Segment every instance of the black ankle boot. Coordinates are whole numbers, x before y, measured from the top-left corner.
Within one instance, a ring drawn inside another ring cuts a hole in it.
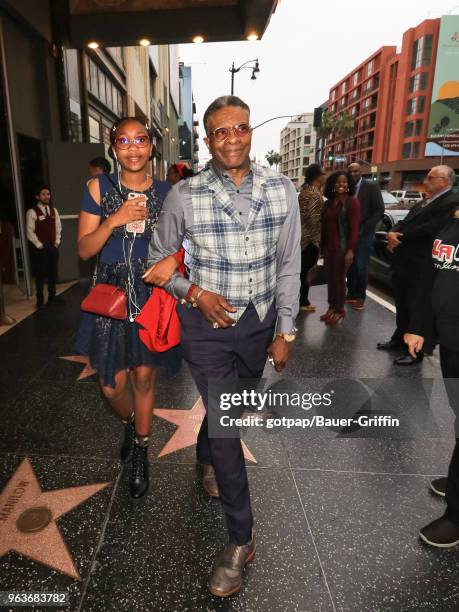
[[[130,492],[132,497],[136,499],[142,497],[147,491],[149,487],[149,465],[147,453],[148,449],[147,445],[141,447],[136,438],[133,446],[132,463],[130,482]]]
[[[120,451],[120,458],[122,463],[125,464],[131,460],[132,456],[132,451],[134,443],[135,438],[134,421],[130,419],[127,423],[124,424],[124,436]]]

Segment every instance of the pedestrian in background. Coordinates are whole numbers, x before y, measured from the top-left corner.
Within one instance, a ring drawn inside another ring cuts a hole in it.
[[[376,344],[379,350],[390,350],[402,348],[405,353],[394,360],[395,365],[409,366],[422,361],[424,353],[420,350],[415,357],[409,354],[402,336],[407,332],[412,313],[413,305],[425,262],[430,256],[433,241],[439,231],[449,220],[457,204],[457,196],[451,191],[455,181],[455,171],[447,165],[432,167],[424,181],[428,197],[412,207],[407,216],[396,224],[388,234],[388,249],[393,253],[392,262],[392,279],[395,297],[396,313],[396,328],[390,340]]]
[[[355,184],[351,175],[345,171],[336,171],[327,178],[324,189],[324,194],[327,199],[324,209],[322,228],[322,246],[328,289],[328,298],[329,308],[320,318],[327,325],[332,326],[342,321],[345,316],[344,306],[346,286],[345,281],[347,268],[352,264],[358,243],[360,216],[360,205],[358,199],[354,197],[355,191]]]
[[[44,306],[44,283],[46,278],[48,283],[48,303],[57,303],[65,301],[56,295],[56,287],[58,272],[58,251],[61,241],[62,226],[58,212],[51,203],[51,193],[48,185],[43,185],[36,191],[36,205],[28,210],[26,216],[26,233],[31,246],[32,265],[36,280],[36,308],[41,310]]]
[[[89,162],[88,172],[90,179],[101,174],[109,174],[111,171],[111,166],[109,161],[104,157],[101,156],[94,158]]]
[[[361,174],[361,165],[356,162],[349,165],[348,170],[357,186],[355,194],[360,203],[360,225],[358,242],[353,262],[347,272],[347,296],[345,301],[355,310],[363,310],[365,306],[366,292],[368,281],[368,266],[376,227],[383,217],[385,208],[380,188],[376,183],[364,179]]]
[[[322,195],[322,189],[325,182],[325,174],[320,165],[315,163],[308,166],[305,173],[305,181],[299,196],[299,203],[301,223],[301,279],[300,302],[300,310],[307,312],[315,312],[316,306],[310,303],[309,298],[309,284],[307,279],[308,271],[316,265],[319,255],[322,224],[322,217],[324,202]]]
[[[182,176],[183,164],[173,164],[171,165],[170,165],[167,172],[166,179],[171,185],[174,185],[184,178]]]
[[[457,254],[459,250],[459,207],[449,222],[436,236],[432,246],[432,252],[422,273],[412,311],[412,316],[404,340],[413,359],[421,352],[426,341],[432,344],[440,343],[440,363],[449,402],[455,416],[455,433],[456,443],[450,463],[447,477],[437,478],[431,482],[431,489],[437,494],[446,498],[446,509],[444,515],[425,526],[420,531],[419,536],[424,543],[437,548],[451,548],[459,544],[459,364],[459,291]],[[456,205],[459,206],[459,198],[456,194]]]

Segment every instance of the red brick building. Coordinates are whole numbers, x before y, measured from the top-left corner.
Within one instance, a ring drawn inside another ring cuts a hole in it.
[[[383,46],[331,88],[328,103],[329,113],[335,117],[345,111],[356,119],[356,131],[344,140],[335,134],[330,135],[327,139],[325,150],[324,163],[327,169],[343,167],[355,160],[363,161],[364,173],[388,179],[390,188],[413,188],[421,185],[425,173],[434,165],[441,163],[440,157],[424,157],[431,102],[440,24],[440,19],[429,19],[405,32],[400,53],[392,46]],[[459,171],[459,157],[445,157],[443,161]],[[333,162],[327,161],[328,155],[333,155]]]

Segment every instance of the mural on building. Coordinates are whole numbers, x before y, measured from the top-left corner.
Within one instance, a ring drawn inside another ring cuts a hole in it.
[[[425,156],[459,156],[459,74],[458,70],[459,62],[459,15],[442,16],[441,22],[431,107]]]

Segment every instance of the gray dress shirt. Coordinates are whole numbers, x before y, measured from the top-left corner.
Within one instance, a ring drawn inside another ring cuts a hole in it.
[[[275,294],[277,315],[276,333],[288,333],[293,330],[299,307],[299,300],[301,257],[300,245],[301,229],[296,189],[287,177],[284,177],[288,210],[285,222],[280,232],[277,245],[277,280]],[[171,190],[167,196],[151,239],[149,250],[149,265],[156,263],[167,256],[177,251],[182,245],[183,240],[187,238],[187,228],[193,224],[192,198],[186,181],[180,181]],[[214,168],[221,179],[231,199],[234,208],[241,217],[243,224],[247,226],[251,202],[253,176],[251,171],[245,175],[241,184],[237,187],[230,176],[219,171],[214,164]],[[192,282],[176,273],[164,288],[177,299],[184,299]]]

